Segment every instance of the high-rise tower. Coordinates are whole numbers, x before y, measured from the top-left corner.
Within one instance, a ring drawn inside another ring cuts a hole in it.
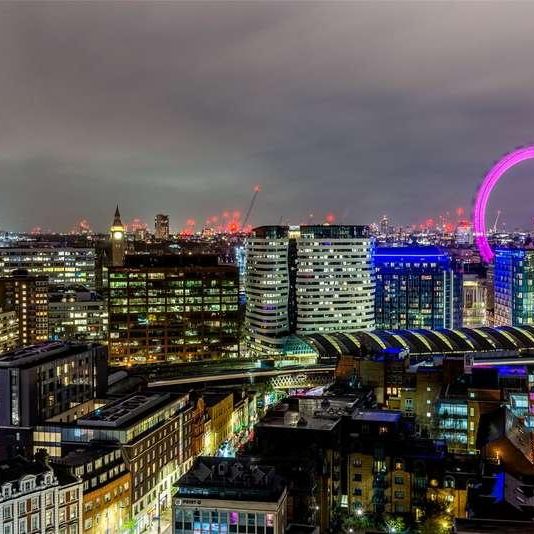
[[[165,214],[157,214],[155,218],[155,235],[156,239],[163,240],[169,240],[169,216]]]
[[[312,225],[299,227],[271,226],[256,228],[247,240],[246,295],[246,323],[250,351],[254,354],[279,354],[291,334],[298,335],[333,332],[349,332],[360,329],[368,329],[374,327],[374,287],[372,265],[373,241],[367,227],[343,225]]]
[[[412,246],[410,247],[381,247],[376,249],[374,259],[376,288],[375,297],[375,322],[378,329],[459,328],[462,324],[462,273],[449,254],[435,246]]]
[[[515,249],[499,248],[495,250],[494,273],[494,326],[518,326],[534,324],[534,250],[528,249]]]
[[[24,346],[46,341],[48,337],[48,277],[40,275],[30,275],[26,269],[19,269],[14,271],[10,277],[0,278],[0,309],[16,311],[19,330],[19,343]]]
[[[114,217],[113,223],[110,229],[111,247],[111,262],[112,266],[121,266],[123,265],[126,248],[125,232],[125,228],[121,220],[121,218],[118,205],[117,205]]]

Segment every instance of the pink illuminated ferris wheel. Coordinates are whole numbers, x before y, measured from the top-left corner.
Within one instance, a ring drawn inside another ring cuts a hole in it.
[[[486,209],[490,194],[496,184],[507,171],[514,166],[526,160],[534,159],[534,145],[520,148],[506,155],[496,163],[492,169],[488,172],[479,188],[475,201],[473,212],[473,224],[476,243],[480,253],[482,260],[489,263],[493,259],[494,255],[487,238],[487,234],[485,221]]]

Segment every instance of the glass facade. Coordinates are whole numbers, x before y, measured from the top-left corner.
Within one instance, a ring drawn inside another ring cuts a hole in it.
[[[60,285],[81,284],[93,289],[95,288],[95,269],[96,253],[94,248],[60,247],[29,247],[0,248],[0,276],[9,276],[16,269],[25,269],[32,275],[48,275],[50,285]]]
[[[454,266],[450,256],[436,247],[398,247],[396,248],[377,248],[374,259],[376,280],[375,305],[375,321],[377,329],[458,328],[462,326],[462,275]]]
[[[487,314],[486,310],[487,304],[487,298],[486,300],[487,290],[485,280],[477,275],[464,273],[463,278],[463,327],[478,327],[487,325]]]
[[[462,450],[467,448],[468,426],[468,406],[466,401],[444,400],[440,400],[436,407],[436,411],[438,434],[439,437],[446,440],[450,450]]]
[[[109,272],[109,345],[110,361],[115,364],[169,362],[177,362],[234,357],[238,355],[239,312],[238,305],[238,273],[234,267],[225,266],[182,268],[178,267],[114,268]]]
[[[534,324],[534,250],[514,249],[497,249],[495,253],[494,274],[494,324],[497,326],[501,325],[516,326]]]
[[[53,340],[80,340],[103,341],[107,336],[107,324],[108,320],[107,307],[107,302],[94,292],[68,290],[64,289],[56,291],[49,295],[48,312],[49,338]]]
[[[60,343],[41,346],[37,349],[30,348],[21,354],[5,353],[0,360],[0,379],[10,386],[5,393],[11,402],[0,405],[0,423],[6,425],[23,426],[34,425],[76,406],[93,399],[97,393],[101,394],[106,384],[105,360],[106,352],[103,346],[75,345],[66,347]]]
[[[0,307],[0,352],[8,351],[16,347],[18,343],[19,337],[18,317],[16,311],[3,311]]]
[[[233,533],[256,534],[274,534],[276,521],[274,513],[270,512],[233,511],[219,508],[211,510],[185,507],[177,507],[175,511],[175,534],[228,534]]]

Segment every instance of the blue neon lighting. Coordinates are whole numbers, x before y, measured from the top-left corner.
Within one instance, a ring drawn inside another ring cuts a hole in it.
[[[499,472],[496,477],[494,487],[493,485],[491,496],[498,502],[504,501],[504,485],[505,481],[504,476],[505,478],[504,472]]]

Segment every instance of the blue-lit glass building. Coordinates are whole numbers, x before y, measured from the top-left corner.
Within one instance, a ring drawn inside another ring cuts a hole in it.
[[[534,324],[534,250],[520,249],[497,249],[495,253],[494,274],[494,325],[508,325],[512,326]]]
[[[380,247],[376,249],[374,259],[376,285],[375,298],[375,324],[378,329],[456,328],[462,327],[462,275],[449,254],[436,246],[414,246],[412,247]]]

